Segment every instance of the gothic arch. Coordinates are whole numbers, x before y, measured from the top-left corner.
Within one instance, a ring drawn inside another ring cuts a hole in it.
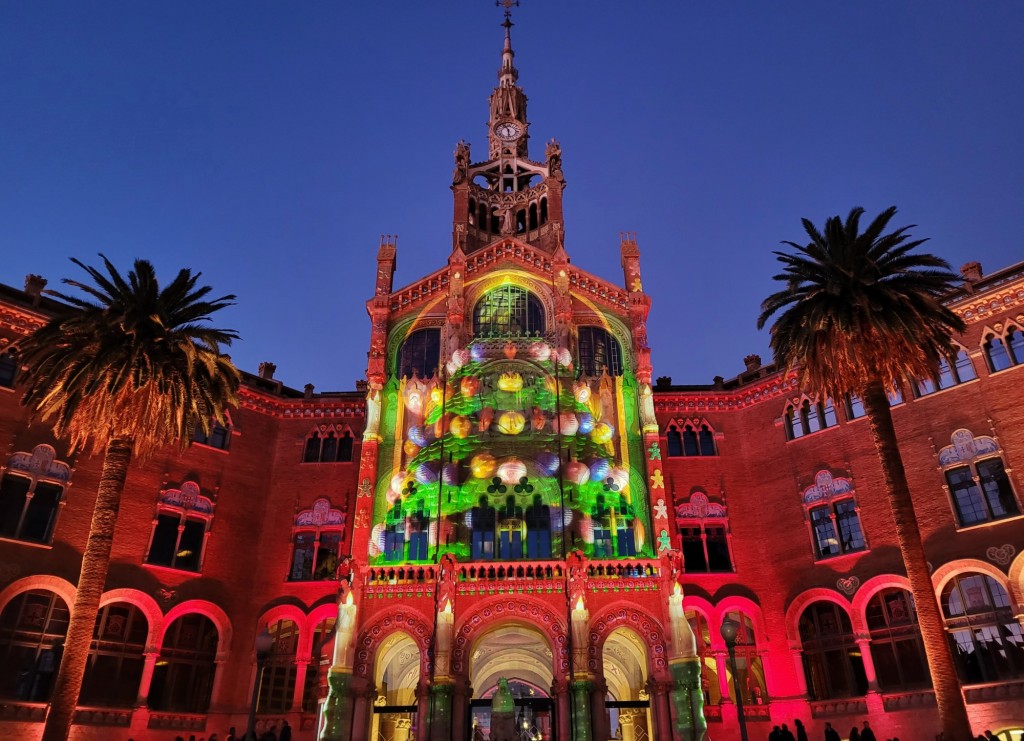
[[[591,620],[590,643],[588,654],[588,668],[593,671],[598,669],[606,640],[613,631],[622,627],[630,629],[640,637],[646,647],[651,674],[659,679],[667,678],[667,650],[665,634],[659,622],[648,614],[623,601],[619,601],[606,608]]]
[[[767,630],[761,606],[747,597],[736,595],[724,598],[716,604],[716,616],[717,624],[713,626],[713,632],[718,632],[719,638],[721,637],[720,631],[718,631],[726,614],[730,611],[737,611],[742,613],[752,620],[758,645],[761,646],[766,639]]]
[[[156,650],[160,645],[157,641],[158,637],[163,635],[164,625],[164,616],[158,604],[150,595],[135,589],[124,588],[107,591],[103,594],[100,600],[100,608],[113,603],[128,603],[138,608],[146,618],[148,626],[147,639],[146,645]]]
[[[556,681],[568,674],[568,647],[565,621],[545,603],[521,595],[496,597],[476,605],[472,611],[460,620],[456,626],[452,654],[452,674],[465,676],[468,672],[468,662],[473,642],[489,629],[506,621],[519,622],[538,629],[545,636],[558,659],[553,668]]]
[[[297,651],[297,657],[309,657],[312,652],[312,643],[317,626],[326,619],[337,618],[338,612],[337,605],[333,602],[314,607],[306,617],[300,635]]]
[[[826,588],[812,588],[801,593],[792,601],[786,611],[785,620],[787,639],[794,645],[799,646],[801,643],[799,625],[800,618],[806,608],[812,603],[818,601],[825,601],[832,602],[842,607],[850,618],[854,634],[861,634],[865,632],[865,625],[861,615],[853,614],[851,603],[840,594],[834,590]]]
[[[421,673],[429,672],[428,646],[432,632],[430,621],[416,610],[405,607],[393,613],[388,612],[379,616],[365,627],[359,634],[355,648],[353,675],[372,679],[371,672],[378,647],[389,634],[400,631],[408,635],[417,645],[420,651],[420,667]]]
[[[1024,606],[1024,550],[1013,560],[1009,568],[1010,590],[1011,597],[1018,606]]]
[[[301,609],[294,605],[285,604],[275,606],[261,614],[256,623],[257,628],[257,632],[279,620],[291,620],[299,631],[300,639],[304,636],[306,624],[307,616]]]

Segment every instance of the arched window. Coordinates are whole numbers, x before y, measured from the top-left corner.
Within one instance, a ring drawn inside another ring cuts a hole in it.
[[[193,437],[193,442],[209,447],[221,450],[227,450],[230,444],[231,430],[230,425],[225,425],[213,420],[210,424],[210,428],[209,433],[205,432],[202,427],[197,425]]]
[[[699,455],[699,450],[697,436],[692,425],[687,424],[684,428],[683,433],[683,454],[686,456],[695,456]]]
[[[689,608],[684,612],[696,641],[697,653],[701,666],[701,683],[705,705],[720,705],[722,700],[716,655],[711,648],[711,640],[709,626],[707,619],[702,613]]]
[[[685,572],[693,573],[732,572],[733,568],[731,556],[731,540],[729,534],[727,513],[724,505],[710,501],[705,493],[697,491],[690,495],[689,501],[676,508],[676,520],[681,538]]]
[[[70,467],[65,463],[55,459],[55,450],[50,445],[37,445],[31,453],[17,452],[8,459],[7,470],[0,482],[0,537],[38,543],[50,543],[63,501],[64,490],[70,478]]]
[[[762,662],[757,650],[756,636],[752,618],[741,611],[729,611],[723,618],[735,621],[738,625],[735,643],[735,664],[736,674],[743,697],[743,702],[748,705],[758,705],[767,703],[767,690]],[[729,694],[732,701],[736,703],[735,688],[732,679],[732,665],[729,661],[727,667]]]
[[[1015,618],[1008,593],[994,578],[983,574],[963,574],[952,578],[942,591],[941,602],[954,658],[961,681],[968,684],[997,682],[1024,675],[1024,633],[1020,624]]]
[[[714,435],[707,425],[701,425],[698,435],[699,441],[699,450],[701,456],[712,456],[717,455],[714,440]]]
[[[415,375],[421,378],[431,377],[436,373],[440,360],[441,329],[437,328],[427,328],[414,331],[407,336],[398,352],[396,372],[397,377],[410,377]]]
[[[207,616],[191,613],[178,618],[167,627],[163,643],[155,667],[148,699],[148,707],[154,710],[185,713],[205,713],[209,706],[216,668],[216,658],[219,638],[216,626]]]
[[[296,652],[299,636],[298,626],[291,620],[281,619],[266,627],[273,641],[263,672],[259,693],[258,712],[265,713],[277,713],[290,711],[294,696],[296,677]]]
[[[508,284],[494,289],[485,294],[477,303],[474,309],[473,319],[474,335],[480,338],[531,337],[543,335],[545,330],[544,310],[540,301],[532,294],[520,287]]]
[[[580,326],[578,332],[579,362],[579,375],[594,377],[606,372],[612,376],[621,376],[623,372],[622,350],[618,342],[605,328],[591,326]]]
[[[0,387],[10,388],[14,388],[18,371],[18,364],[16,358],[10,351],[0,353]]]
[[[468,202],[468,220],[469,224],[474,225],[476,224],[476,220],[477,206],[475,199],[470,198]]]
[[[129,708],[135,705],[144,664],[144,654],[148,632],[148,623],[145,616],[136,606],[129,603],[113,603],[101,608],[97,620],[80,696],[79,704],[88,707],[108,707]]]
[[[808,606],[800,617],[799,628],[802,645],[804,668],[809,692],[813,701],[864,695],[867,691],[867,680],[859,648],[856,643],[849,618],[845,610],[835,603],[827,601],[817,601]]]
[[[1024,332],[1015,327],[1008,330],[1005,337],[1005,343],[1010,357],[1014,364],[1019,364],[1024,362]]]
[[[546,198],[542,198],[540,202],[540,225],[547,223],[548,219],[548,202]]]
[[[529,206],[528,215],[529,213],[529,229],[532,230],[538,228],[538,217],[537,204],[532,202]]]
[[[54,679],[62,657],[63,641],[67,632],[70,613],[65,601],[55,593],[45,590],[31,590],[17,595],[5,606],[0,616],[0,666],[5,667],[0,673],[0,697],[35,702],[46,702],[50,699]]]
[[[984,344],[983,348],[989,367],[992,372],[996,372],[1007,369],[1015,364],[1002,339],[994,335],[989,335]]]
[[[673,457],[678,457],[683,455],[683,447],[682,436],[678,429],[675,425],[670,425],[666,434],[668,456]]]
[[[802,492],[802,499],[810,526],[815,558],[820,560],[867,549],[867,545],[861,524],[852,482],[848,478],[834,477],[828,470],[821,470],[815,476],[815,483]]]
[[[827,399],[824,404],[820,402],[815,402],[805,399],[799,406],[791,405],[787,408],[785,415],[787,438],[793,440],[835,425],[837,420],[832,400]]]
[[[304,448],[303,457],[303,463],[351,462],[353,450],[353,436],[350,428],[331,425],[324,425],[313,430],[307,438]]]
[[[952,364],[945,358],[940,359],[937,371],[933,376],[919,379],[914,383],[914,391],[918,397],[925,396],[939,390],[943,390],[976,378],[976,373],[969,355],[965,349],[959,348],[956,359]]]
[[[208,529],[212,521],[214,506],[211,499],[200,494],[199,486],[194,482],[187,481],[182,484],[180,489],[169,489],[162,492],[157,507],[157,513],[146,558],[147,564],[189,571],[201,571]]]
[[[964,527],[1020,515],[1020,508],[1002,458],[998,455],[1001,451],[994,438],[986,436],[975,437],[969,429],[958,429],[951,437],[951,444],[940,451],[938,460],[944,469],[946,484],[959,526]]]
[[[296,515],[293,533],[293,548],[291,566],[289,572],[289,581],[329,580],[335,578],[345,526],[345,515],[341,510],[331,508],[329,499],[321,498],[316,500],[312,508],[300,512]]]
[[[863,401],[857,394],[848,394],[846,397],[846,406],[847,416],[849,420],[860,418],[865,416],[866,412],[864,408]],[[887,395],[890,408],[903,403],[903,398],[900,389],[897,388],[887,391]]]
[[[871,638],[870,648],[880,688],[884,691],[897,691],[927,687],[931,684],[915,608],[911,592],[900,588],[888,588],[880,591],[872,597],[866,608],[866,620]]]
[[[303,712],[312,713],[317,711],[318,703],[326,683],[326,676],[332,661],[333,642],[335,637],[334,627],[336,622],[336,618],[327,618],[319,622],[314,631],[310,661],[307,669],[303,697]]]

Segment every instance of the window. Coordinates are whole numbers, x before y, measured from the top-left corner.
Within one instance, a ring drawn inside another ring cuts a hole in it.
[[[288,577],[290,581],[330,580],[334,578],[341,555],[341,543],[343,539],[345,519],[344,513],[337,509],[332,509],[327,498],[319,498],[314,504],[312,508],[301,512],[296,516],[293,534],[293,547],[291,564]]]
[[[847,394],[846,401],[846,406],[847,416],[849,420],[858,419],[866,415],[862,399],[856,394]],[[890,408],[903,403],[902,392],[898,389],[894,389],[887,392]]]
[[[670,424],[666,433],[666,447],[670,457],[684,456],[688,457],[717,455],[714,439],[714,433],[708,425],[702,421],[695,421],[687,423]]]
[[[134,605],[127,603],[114,603],[101,608],[97,620],[80,696],[79,704],[88,707],[107,707],[130,708],[135,705],[143,670],[145,649],[148,632],[148,623],[142,612]]]
[[[812,700],[818,700],[862,696],[867,693],[867,681],[860,650],[855,640],[849,616],[838,604],[825,601],[817,601],[808,606],[799,619],[799,629],[802,646],[804,669],[809,693]]]
[[[870,635],[870,650],[875,666],[878,683],[881,690],[890,692],[929,687],[931,683],[913,599],[909,591],[898,588],[888,588],[882,590],[872,597],[866,608],[866,619]]]
[[[940,358],[937,373],[933,376],[917,380],[913,387],[918,397],[924,396],[977,378],[973,364],[966,350],[961,347],[952,366],[946,358]]]
[[[0,480],[0,537],[36,543],[50,543],[63,501],[64,488],[70,478],[70,467],[65,463],[55,460],[55,451],[50,445],[38,445],[31,453],[21,452],[15,453],[8,459],[7,472]]]
[[[689,501],[677,508],[676,519],[682,541],[682,550],[684,558],[684,569],[688,573],[732,572],[733,568],[731,557],[731,548],[726,511],[724,505],[709,502],[707,495],[697,490],[690,497]]]
[[[216,668],[216,658],[219,639],[216,627],[210,619],[201,614],[187,614],[177,619],[167,627],[163,643],[155,667],[148,699],[148,707],[153,710],[186,713],[205,713],[209,706]]]
[[[739,625],[735,641],[736,673],[743,696],[743,702],[748,705],[763,705],[767,700],[766,684],[763,667],[757,649],[753,620],[741,611],[728,611],[723,618],[735,621]],[[728,679],[729,694],[732,701],[736,703],[735,688],[732,679],[732,668],[729,662],[725,662]]]
[[[297,625],[292,620],[282,619],[266,627],[273,641],[262,675],[259,693],[258,712],[267,713],[277,713],[290,711],[293,702],[297,672],[295,660],[299,634]]]
[[[184,482],[179,489],[169,489],[163,492],[158,503],[157,515],[145,561],[148,564],[196,572],[201,571],[207,532],[212,519],[214,505],[209,498],[200,494],[198,485],[193,482]]]
[[[193,442],[221,450],[227,450],[229,446],[230,436],[231,435],[230,428],[223,425],[218,422],[212,421],[209,433],[204,432],[200,425],[196,427],[193,437]]]
[[[319,623],[314,631],[310,661],[306,673],[302,707],[304,713],[313,713],[317,711],[319,700],[326,689],[326,676],[333,659],[332,653],[333,649],[335,618],[327,618]]]
[[[338,462],[351,462],[353,453],[353,435],[349,428],[337,428],[333,425],[327,425],[313,431],[306,440],[303,457],[303,462],[309,463]]]
[[[1002,338],[996,336],[992,334],[988,335],[983,345],[983,349],[991,372],[997,372],[1024,362],[1024,333],[1018,327],[1011,327]]]
[[[66,604],[57,594],[44,590],[33,590],[16,595],[5,607],[0,615],[0,666],[5,667],[0,673],[0,697],[33,702],[47,702],[50,698],[57,669],[61,660],[70,614]]]
[[[1020,515],[1020,508],[1010,480],[1001,457],[991,454],[1000,452],[994,439],[987,436],[975,437],[968,429],[956,430],[951,438],[952,444],[942,449],[939,454],[939,460],[944,469],[946,484],[958,525],[964,527]]]
[[[437,328],[419,329],[409,334],[402,344],[397,357],[397,363],[396,374],[398,378],[417,376],[421,378],[428,378],[434,376],[438,368],[440,361],[441,329]]]
[[[834,407],[830,399],[826,403],[814,402],[805,399],[800,406],[792,405],[788,407],[785,416],[785,420],[788,439],[793,440],[835,425],[837,421]]]
[[[526,290],[515,285],[503,285],[485,294],[477,303],[474,309],[473,319],[474,335],[479,338],[533,337],[542,336],[545,330],[544,310],[540,301]]]
[[[604,328],[592,326],[580,326],[578,332],[579,364],[578,368],[580,375],[593,377],[598,376],[605,372],[612,376],[623,376],[623,364],[621,347],[618,341]]]
[[[814,484],[803,491],[801,496],[807,513],[816,561],[853,552],[865,550],[867,546],[861,525],[852,483],[848,478],[834,477],[827,469],[816,473]]]
[[[1024,675],[1024,635],[1020,624],[1015,618],[1007,590],[990,576],[981,574],[963,574],[953,578],[943,589],[941,601],[954,659],[961,681],[968,684],[997,682]]]
[[[14,388],[19,368],[14,355],[10,352],[4,352],[0,354],[0,387],[10,388]]]

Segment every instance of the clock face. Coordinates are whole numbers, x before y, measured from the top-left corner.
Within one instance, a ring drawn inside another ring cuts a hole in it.
[[[495,126],[494,131],[497,137],[506,141],[516,140],[522,133],[522,129],[520,125],[513,122],[502,122]]]

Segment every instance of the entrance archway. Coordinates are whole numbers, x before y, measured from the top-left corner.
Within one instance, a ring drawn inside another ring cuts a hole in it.
[[[517,740],[553,741],[556,737],[553,704],[549,693],[554,681],[552,648],[546,636],[538,629],[527,624],[508,623],[496,627],[484,633],[472,645],[469,664],[469,676],[474,695],[470,707],[470,718],[467,726],[469,738],[473,739],[477,729],[484,738],[491,738],[491,700],[501,679],[506,679],[515,702],[516,714],[516,728],[520,735]]]
[[[373,675],[378,694],[374,704],[370,740],[375,741],[409,741],[415,737],[417,708],[416,701],[416,692],[420,677],[420,652],[418,644],[406,633],[397,631],[387,637],[376,653]]]
[[[605,640],[602,652],[602,665],[608,693],[605,704],[608,715],[608,728],[614,738],[620,738],[624,741],[648,741],[651,737],[652,720],[650,716],[650,706],[646,688],[648,677],[648,657],[644,642],[636,632],[628,628],[621,627],[612,631]]]

